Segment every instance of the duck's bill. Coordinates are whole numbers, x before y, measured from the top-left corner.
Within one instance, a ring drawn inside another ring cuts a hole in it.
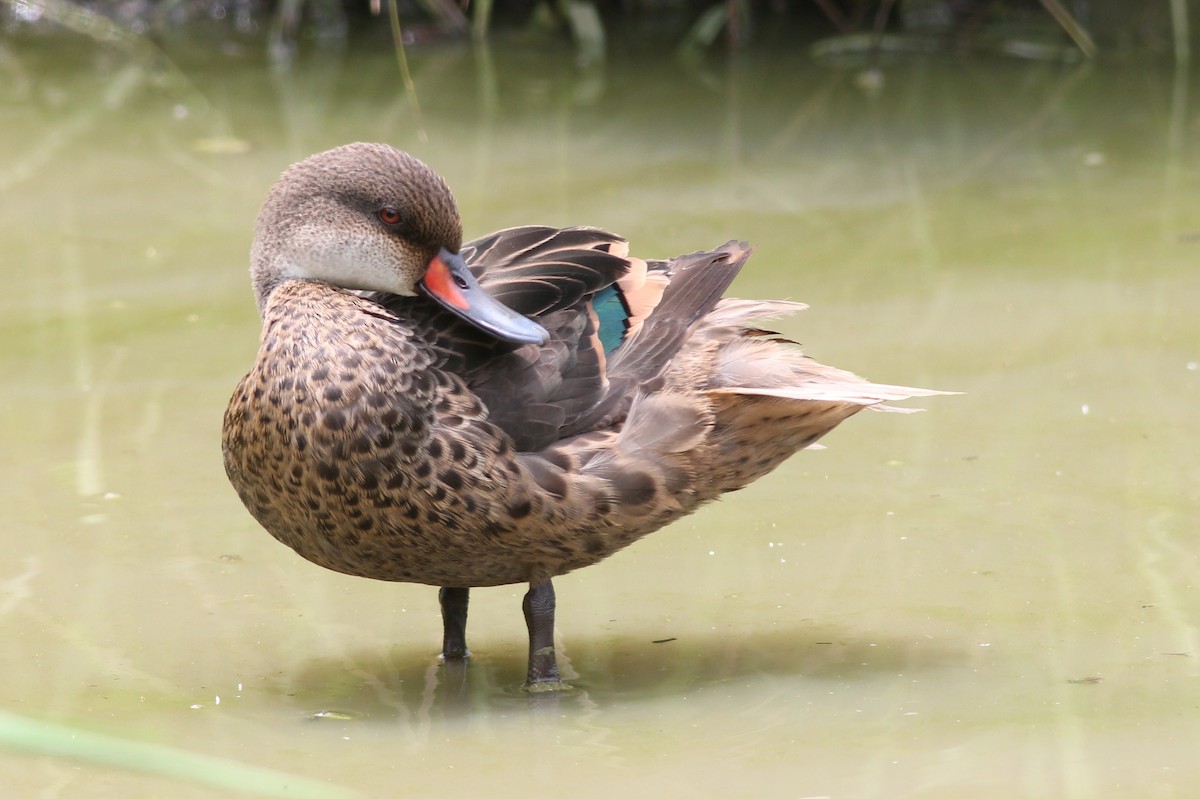
[[[500,340],[516,344],[544,344],[549,338],[547,331],[534,321],[512,310],[488,294],[478,283],[460,256],[443,249],[430,262],[424,275],[417,283],[418,289],[450,312]]]

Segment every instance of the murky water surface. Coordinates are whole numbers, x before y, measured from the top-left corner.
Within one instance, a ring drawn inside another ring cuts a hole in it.
[[[274,71],[256,54],[169,47],[175,67],[157,72],[134,54],[75,40],[5,43],[0,92],[0,436],[1,440],[0,615],[5,635],[0,709],[325,779],[372,796],[664,796],[1177,797],[1200,794],[1200,563],[1200,268],[1200,100],[1187,77],[1148,63],[1083,69],[1008,60],[917,61],[888,66],[879,92],[864,94],[852,73],[817,69],[802,55],[750,53],[737,62],[690,69],[661,54],[619,54],[602,75],[578,72],[569,52],[500,42],[488,57],[456,47],[411,52],[422,108],[418,121],[385,47],[306,56],[289,72]],[[225,481],[218,448],[221,411],[257,347],[258,325],[246,273],[251,224],[264,191],[288,162],[357,139],[391,141],[431,163],[457,191],[469,236],[517,223],[595,224],[623,232],[641,255],[661,256],[745,238],[758,249],[735,294],[803,299],[812,309],[780,325],[817,357],[882,381],[958,390],[914,417],[864,413],[767,479],[591,568],[558,580],[560,649],[578,690],[551,698],[520,695],[525,643],[518,586],[475,591],[470,632],[475,656],[463,674],[441,668],[435,590],[342,577],[302,561],[255,526]],[[222,792],[74,762],[0,754],[0,770],[21,796],[219,796]]]

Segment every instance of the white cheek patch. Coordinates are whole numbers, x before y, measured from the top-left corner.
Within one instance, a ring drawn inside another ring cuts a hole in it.
[[[307,226],[296,231],[291,238],[291,245],[285,255],[281,273],[288,278],[321,280],[343,288],[380,291],[409,296],[415,295],[414,285],[421,275],[408,265],[411,259],[405,258],[406,253],[393,241],[382,235],[356,230],[347,234],[331,235],[327,227]]]

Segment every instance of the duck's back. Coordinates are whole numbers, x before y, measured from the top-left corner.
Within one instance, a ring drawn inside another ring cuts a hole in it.
[[[759,327],[762,319],[799,311],[803,304],[722,299],[722,295],[749,257],[749,247],[737,242],[664,261],[645,261],[629,256],[625,240],[595,228],[524,227],[502,231],[466,245],[462,253],[483,287],[515,310],[536,319],[551,335],[546,346],[506,347],[419,299],[377,298],[404,317],[415,318],[445,356],[444,367],[458,374],[489,410],[490,420],[510,435],[524,462],[545,489],[585,478],[610,487],[615,527],[631,530],[629,541],[645,533],[653,518],[667,522],[706,501],[757,479],[864,407],[895,410],[880,403],[939,392],[876,384],[806,357],[795,344]]]

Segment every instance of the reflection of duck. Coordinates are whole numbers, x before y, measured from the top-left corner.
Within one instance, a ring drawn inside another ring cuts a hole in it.
[[[525,227],[502,231],[463,246],[457,208],[444,182],[418,160],[385,145],[353,144],[311,157],[287,170],[268,196],[257,222],[251,272],[264,323],[258,359],[231,399],[224,421],[223,449],[228,476],[248,509],[268,531],[312,562],[350,575],[441,585],[445,657],[464,657],[468,588],[522,582],[531,584],[523,603],[530,636],[528,683],[543,688],[561,684],[553,647],[553,577],[600,560],[725,492],[746,486],[865,406],[937,392],[873,384],[805,357],[796,347],[757,327],[757,320],[803,307],[792,303],[720,299],[750,252],[738,243],[665,261],[630,258],[624,240],[597,229]]]

